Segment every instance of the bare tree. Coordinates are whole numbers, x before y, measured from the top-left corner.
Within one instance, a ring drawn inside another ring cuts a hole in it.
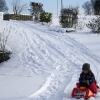
[[[13,13],[17,15],[20,14],[26,9],[27,5],[27,4],[21,2],[21,0],[14,0],[12,1],[13,9]]]
[[[0,0],[0,11],[7,11],[8,9],[6,3],[6,1],[4,0]]]
[[[100,15],[100,0],[91,0],[93,7],[95,16],[96,15]]]
[[[1,33],[0,31],[0,51],[1,51],[5,52],[6,50],[6,46],[8,39],[8,38],[10,34],[10,30],[6,30],[5,27]],[[8,32],[8,34],[4,34],[7,32]]]
[[[86,15],[90,15],[93,14],[93,6],[91,1],[88,1],[84,3],[82,7],[83,7],[84,10]]]

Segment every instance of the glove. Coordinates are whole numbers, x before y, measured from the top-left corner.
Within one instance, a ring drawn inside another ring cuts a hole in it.
[[[84,80],[83,83],[87,84],[88,86],[89,84],[89,80]]]
[[[86,84],[89,85],[89,80],[86,80]]]

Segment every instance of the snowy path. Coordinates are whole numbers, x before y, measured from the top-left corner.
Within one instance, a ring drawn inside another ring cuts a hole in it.
[[[71,100],[70,96],[71,88],[73,88],[75,84],[78,79],[79,73],[80,73],[82,64],[86,62],[90,63],[92,69],[95,74],[97,81],[100,82],[99,74],[100,70],[99,65],[100,67],[100,62],[98,58],[94,55],[83,45],[79,43],[64,33],[59,33],[51,31],[44,26],[44,29],[41,25],[37,25],[28,23],[12,21],[13,22],[9,22],[12,28],[12,33],[14,33],[10,36],[14,39],[8,41],[10,42],[7,44],[11,47],[14,52],[16,56],[14,59],[2,65],[0,73],[1,71],[2,75],[4,73],[12,75],[22,75],[33,76],[34,78],[34,74],[39,75],[37,76],[41,78],[40,79],[36,81],[37,82],[42,79],[46,82],[45,83],[41,82],[40,84],[37,84],[37,88],[40,88],[35,92],[33,87],[33,92],[27,94],[27,97],[19,95],[19,98],[16,98],[16,96],[14,96],[13,100],[40,100],[63,100],[64,98],[67,100]],[[13,61],[15,66],[11,65],[12,70],[8,67],[6,67],[12,63]],[[16,45],[13,43],[15,41]],[[42,86],[41,87],[41,88],[38,87]],[[18,47],[15,46],[17,45]]]

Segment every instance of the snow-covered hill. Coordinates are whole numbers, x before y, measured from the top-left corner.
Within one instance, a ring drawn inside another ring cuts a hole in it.
[[[82,44],[76,41],[65,33],[55,32],[50,30],[49,26],[44,26],[30,22],[26,22],[8,21],[10,22],[4,21],[0,21],[0,31],[2,31],[5,26],[7,30],[11,29],[11,32],[8,41],[7,47],[11,49],[12,51],[11,59],[7,62],[0,64],[0,81],[2,81],[0,84],[0,100],[61,100],[65,99],[67,100],[71,100],[70,96],[71,90],[77,81],[80,73],[82,64],[86,62],[90,63],[91,64],[91,68],[95,74],[96,78],[99,84],[100,79],[99,76],[100,76],[99,72],[100,70],[99,65],[100,67],[100,59],[98,58],[94,55]],[[96,98],[99,100],[99,97]]]

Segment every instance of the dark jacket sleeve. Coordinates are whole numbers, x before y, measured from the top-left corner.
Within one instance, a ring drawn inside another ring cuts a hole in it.
[[[80,84],[84,83],[85,79],[83,73],[81,73],[79,78],[79,82]]]
[[[94,75],[91,71],[89,79],[89,84],[93,83],[95,80],[96,82],[95,77]]]

